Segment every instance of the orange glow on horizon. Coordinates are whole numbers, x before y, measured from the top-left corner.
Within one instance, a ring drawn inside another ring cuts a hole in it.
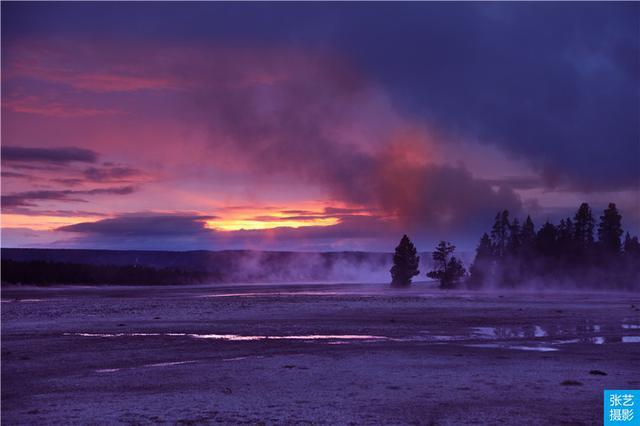
[[[280,227],[286,227],[297,228],[307,226],[329,226],[339,223],[339,218],[327,217],[329,218],[316,218],[308,220],[281,220],[275,219],[271,221],[263,220],[239,219],[219,219],[207,221],[206,224],[207,228],[223,231],[250,230],[269,229]]]
[[[1,218],[1,224],[2,228],[26,228],[39,231],[49,231],[64,226],[72,225],[83,222],[93,222],[104,218],[101,217],[89,216],[67,216],[45,215],[27,215],[6,213],[2,213]]]
[[[202,222],[207,229],[219,231],[258,230],[263,230],[284,227],[297,228],[311,226],[330,226],[338,224],[345,215],[371,216],[372,212],[356,209],[350,210],[349,206],[331,204],[314,201],[286,206],[251,207],[247,206],[231,207],[219,207],[214,218]],[[101,216],[86,216],[31,215],[3,213],[1,217],[1,228],[25,228],[37,231],[52,231],[62,227],[87,222],[93,222],[118,217],[113,215]],[[330,207],[337,210],[331,212]],[[342,213],[340,209],[346,209]],[[208,212],[202,215],[212,214]],[[174,212],[163,212],[169,214]]]
[[[207,228],[222,231],[251,230],[271,229],[281,227],[298,228],[308,226],[331,226],[340,223],[342,214],[327,212],[324,208],[343,208],[347,209],[350,207],[343,205],[329,205],[323,202],[314,201],[283,207],[268,207],[264,208],[242,207],[227,209],[222,209],[224,213],[218,215],[221,217],[206,221]],[[349,214],[360,215],[368,215],[372,213],[357,211]]]

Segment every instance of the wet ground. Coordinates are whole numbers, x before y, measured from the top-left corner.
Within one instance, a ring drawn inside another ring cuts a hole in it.
[[[606,389],[640,389],[640,295],[593,293],[482,293],[444,292],[418,285],[409,290],[392,290],[377,284],[320,284],[312,285],[246,285],[207,287],[81,287],[52,289],[12,288],[2,290],[2,424],[204,424],[255,423],[278,424],[602,424],[602,390]]]

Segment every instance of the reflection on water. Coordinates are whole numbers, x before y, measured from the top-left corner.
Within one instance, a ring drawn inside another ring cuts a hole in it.
[[[346,345],[356,343],[397,342],[443,344],[463,344],[470,347],[507,349],[546,352],[557,351],[561,346],[575,344],[593,344],[597,345],[625,343],[640,343],[640,336],[625,334],[640,329],[640,325],[628,323],[615,325],[609,324],[593,324],[585,322],[571,325],[554,324],[550,325],[535,324],[522,326],[474,327],[462,329],[459,334],[444,334],[434,330],[425,330],[416,335],[402,337],[361,334],[333,334],[245,335],[238,334],[174,332],[160,333],[155,332],[77,333],[64,333],[64,335],[73,336],[106,338],[123,337],[182,337],[206,340],[239,342],[262,341],[289,341],[318,342],[330,345]],[[185,362],[149,364],[147,367],[157,367],[180,364]],[[108,369],[98,372],[113,372]],[[491,341],[485,344],[481,341]]]
[[[624,335],[625,330],[635,330],[640,329],[640,325],[636,324],[606,325],[582,323],[577,325],[565,326],[555,324],[550,326],[532,325],[513,327],[509,326],[501,327],[469,327],[469,336],[483,340],[512,340],[525,339],[538,340],[548,338],[552,339],[553,344],[587,343],[594,344],[617,343],[638,343],[639,336],[628,336]],[[446,336],[451,340],[465,339],[465,335],[458,336]]]
[[[342,296],[347,295],[355,295],[361,293],[355,292],[348,293],[343,291],[342,292],[332,291],[298,291],[294,292],[282,291],[266,291],[262,292],[255,292],[233,293],[222,293],[197,296],[195,297],[204,298],[233,297],[247,297],[270,296],[293,296],[318,295],[327,296],[338,295]]]
[[[534,329],[534,336],[537,337],[545,337],[547,336],[547,332],[544,331],[540,326],[536,325]]]
[[[119,368],[114,368],[98,369],[94,371],[97,373],[110,373],[138,368],[151,368],[166,367],[187,364],[198,362],[195,360],[189,360],[187,361],[179,361],[165,362],[157,363],[145,364],[139,367]]]
[[[362,335],[318,335],[314,334],[306,335],[294,335],[276,336],[262,335],[252,336],[228,334],[189,334],[190,337],[208,339],[214,339],[235,341],[258,340],[364,340],[383,340],[387,338],[382,336]]]
[[[192,363],[196,362],[195,360],[191,360],[189,361],[184,361],[166,362],[158,363],[146,364],[142,367],[163,367],[179,365]]]
[[[471,334],[481,338],[499,339],[518,338],[539,338],[548,336],[548,332],[538,325],[530,325],[532,326],[514,327],[471,327]]]
[[[376,341],[389,339],[387,337],[371,335],[322,335],[318,334],[300,335],[286,335],[282,336],[272,335],[247,335],[225,334],[208,334],[186,333],[143,333],[136,332],[132,333],[64,333],[65,336],[99,337],[105,338],[116,337],[137,337],[160,336],[169,336],[174,337],[178,336],[195,338],[200,339],[208,339],[234,341],[278,340],[357,340]]]
[[[123,337],[144,336],[160,336],[164,334],[157,333],[64,333],[65,336],[73,335],[77,336],[88,337]],[[163,335],[169,335],[168,332]],[[178,334],[173,334],[176,335]]]
[[[551,347],[545,346],[535,346],[517,345],[513,345],[494,343],[496,344],[477,344],[465,345],[469,347],[490,348],[510,349],[517,350],[532,351],[547,352],[554,351],[558,351],[559,349]]]

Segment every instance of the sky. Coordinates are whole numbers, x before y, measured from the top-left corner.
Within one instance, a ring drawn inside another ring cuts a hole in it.
[[[521,220],[529,213],[537,225],[573,215],[581,202],[590,202],[597,218],[609,202],[615,202],[623,214],[623,227],[636,235],[640,230],[640,2],[501,3],[381,3],[40,2],[2,2],[2,12],[2,215],[2,247],[33,247],[187,250],[245,249],[319,251],[391,251],[406,232],[421,250],[431,250],[440,239],[451,241],[463,250],[472,250],[499,210],[506,209]]]

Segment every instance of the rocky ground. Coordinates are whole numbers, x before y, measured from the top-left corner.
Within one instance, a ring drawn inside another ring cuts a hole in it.
[[[2,424],[300,424],[601,424],[603,389],[640,389],[640,295],[593,293],[482,293],[442,292],[419,285],[407,291],[385,289],[382,285],[330,285],[205,287],[140,287],[2,288]]]

